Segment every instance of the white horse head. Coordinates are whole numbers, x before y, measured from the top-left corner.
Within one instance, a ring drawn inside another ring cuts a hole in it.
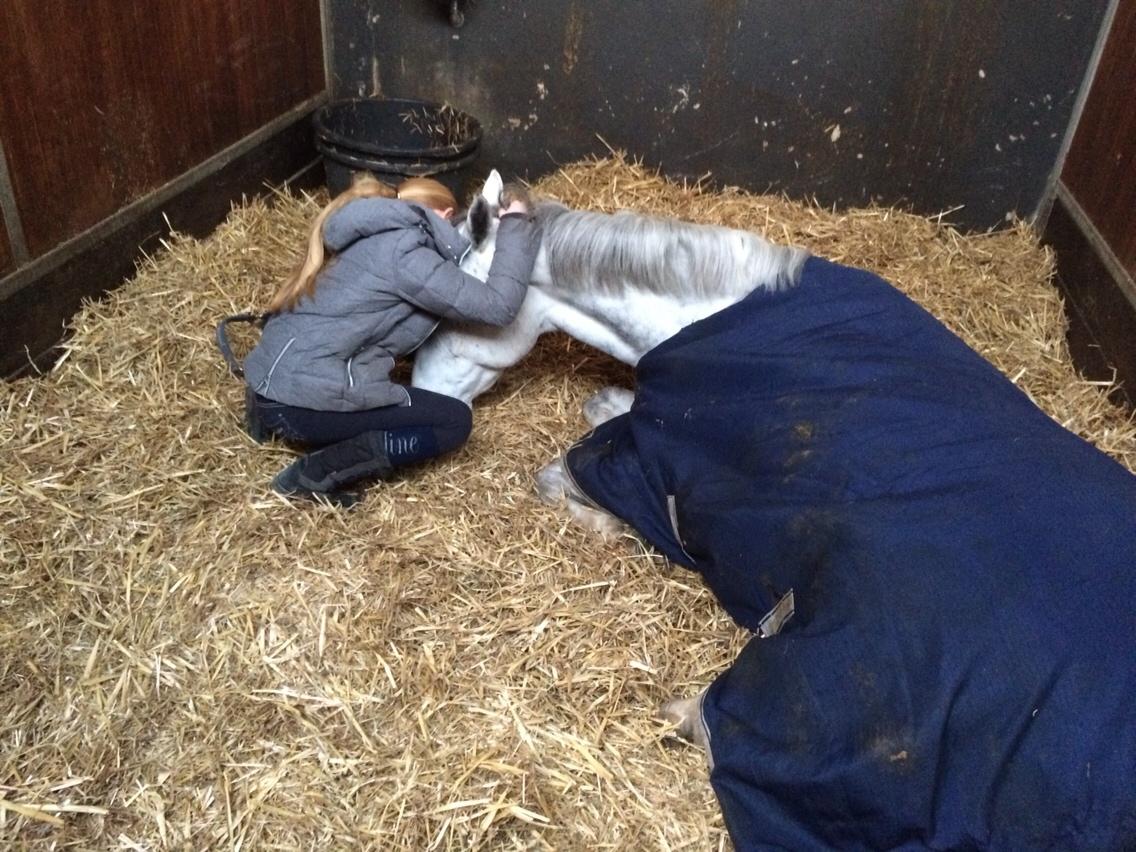
[[[415,357],[412,381],[413,386],[444,394],[471,404],[473,399],[491,387],[504,370],[516,363],[532,348],[540,334],[553,328],[546,321],[545,301],[540,292],[531,287],[514,322],[504,328],[472,323],[446,322],[418,350]],[[474,197],[464,218],[456,224],[458,231],[470,241],[470,247],[461,260],[461,270],[482,280],[487,280],[495,252],[502,192],[505,186],[499,173],[493,169],[479,193]]]
[[[503,180],[495,168],[490,173],[482,188],[472,201],[464,219],[458,225],[458,232],[470,240],[471,246],[469,251],[462,260],[462,270],[483,280],[487,278],[495,250],[496,236],[499,223],[498,218],[503,187]]]

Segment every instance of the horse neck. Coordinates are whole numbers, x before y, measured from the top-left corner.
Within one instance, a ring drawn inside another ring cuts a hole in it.
[[[686,326],[741,300],[756,288],[778,289],[795,283],[805,252],[773,245],[755,234],[737,230],[652,220],[632,215],[558,214],[545,224],[545,238],[533,272],[532,283],[549,298],[545,322],[626,363],[634,364],[648,351]]]
[[[545,324],[549,327],[558,330],[633,367],[643,355],[688,325],[727,307],[739,299],[732,297],[721,297],[714,299],[684,300],[637,289],[630,289],[622,294],[583,294],[579,291],[546,291]]]

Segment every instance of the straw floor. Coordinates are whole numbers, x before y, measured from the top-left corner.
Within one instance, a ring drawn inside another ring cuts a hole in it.
[[[291,457],[285,447],[254,445],[240,429],[241,383],[228,376],[211,338],[220,316],[262,304],[297,256],[301,233],[321,200],[283,196],[241,205],[207,241],[177,238],[127,285],[76,316],[65,358],[50,374],[0,388],[0,845],[68,849],[340,849],[708,849],[729,847],[701,754],[669,738],[652,713],[668,697],[693,694],[728,665],[745,641],[693,574],[669,566],[630,537],[605,544],[564,523],[531,496],[534,470],[585,431],[580,404],[603,384],[630,381],[630,370],[560,336],[549,336],[476,407],[474,436],[461,452],[377,487],[354,512],[284,502],[267,489],[270,478]],[[1053,261],[1024,226],[992,235],[963,236],[941,223],[883,208],[836,213],[778,199],[669,183],[619,156],[567,167],[536,186],[578,207],[624,207],[753,229],[838,260],[878,271],[921,301],[1028,391],[1053,416],[1133,468],[1136,458],[1134,423],[1071,369],[1063,337],[1062,305],[1049,283]]]

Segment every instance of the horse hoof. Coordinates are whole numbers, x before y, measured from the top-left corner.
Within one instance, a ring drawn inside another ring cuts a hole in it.
[[[614,386],[602,388],[584,403],[583,412],[585,418],[591,426],[595,427],[629,411],[634,400],[634,393],[627,389]]]
[[[569,492],[567,496],[568,511],[575,522],[585,528],[600,535],[604,539],[610,541],[627,532],[628,528],[621,520],[605,511],[587,504],[577,495]]]
[[[680,738],[709,752],[709,738],[701,714],[701,704],[706,691],[704,691],[693,697],[682,699],[673,699],[663,704],[659,710],[659,715],[662,720],[675,725],[674,732]]]
[[[569,482],[565,473],[562,459],[557,459],[541,469],[536,475],[536,491],[540,500],[546,504],[554,506],[559,505],[565,502],[568,494]]]

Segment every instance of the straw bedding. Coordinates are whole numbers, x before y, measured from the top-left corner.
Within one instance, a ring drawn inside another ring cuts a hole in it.
[[[207,241],[176,237],[125,286],[77,315],[64,359],[49,375],[0,386],[0,730],[0,842],[54,848],[282,848],[703,849],[729,846],[701,754],[668,738],[652,712],[667,697],[693,694],[728,665],[745,641],[693,575],[669,566],[630,537],[605,544],[568,525],[531,496],[534,470],[586,430],[579,406],[599,386],[630,380],[630,370],[560,336],[549,336],[476,407],[474,435],[463,451],[374,488],[355,512],[286,503],[266,487],[291,454],[283,446],[256,446],[240,430],[241,384],[227,375],[211,335],[220,316],[262,304],[297,256],[303,230],[323,199],[281,195],[242,204]],[[919,300],[1018,383],[1051,415],[1132,468],[1136,465],[1136,428],[1099,386],[1080,380],[1068,361],[1061,301],[1050,283],[1053,260],[1024,225],[991,235],[963,235],[940,222],[884,208],[835,212],[784,200],[672,183],[617,155],[564,168],[535,187],[578,207],[634,209],[761,231],[838,261],[875,270]]]

